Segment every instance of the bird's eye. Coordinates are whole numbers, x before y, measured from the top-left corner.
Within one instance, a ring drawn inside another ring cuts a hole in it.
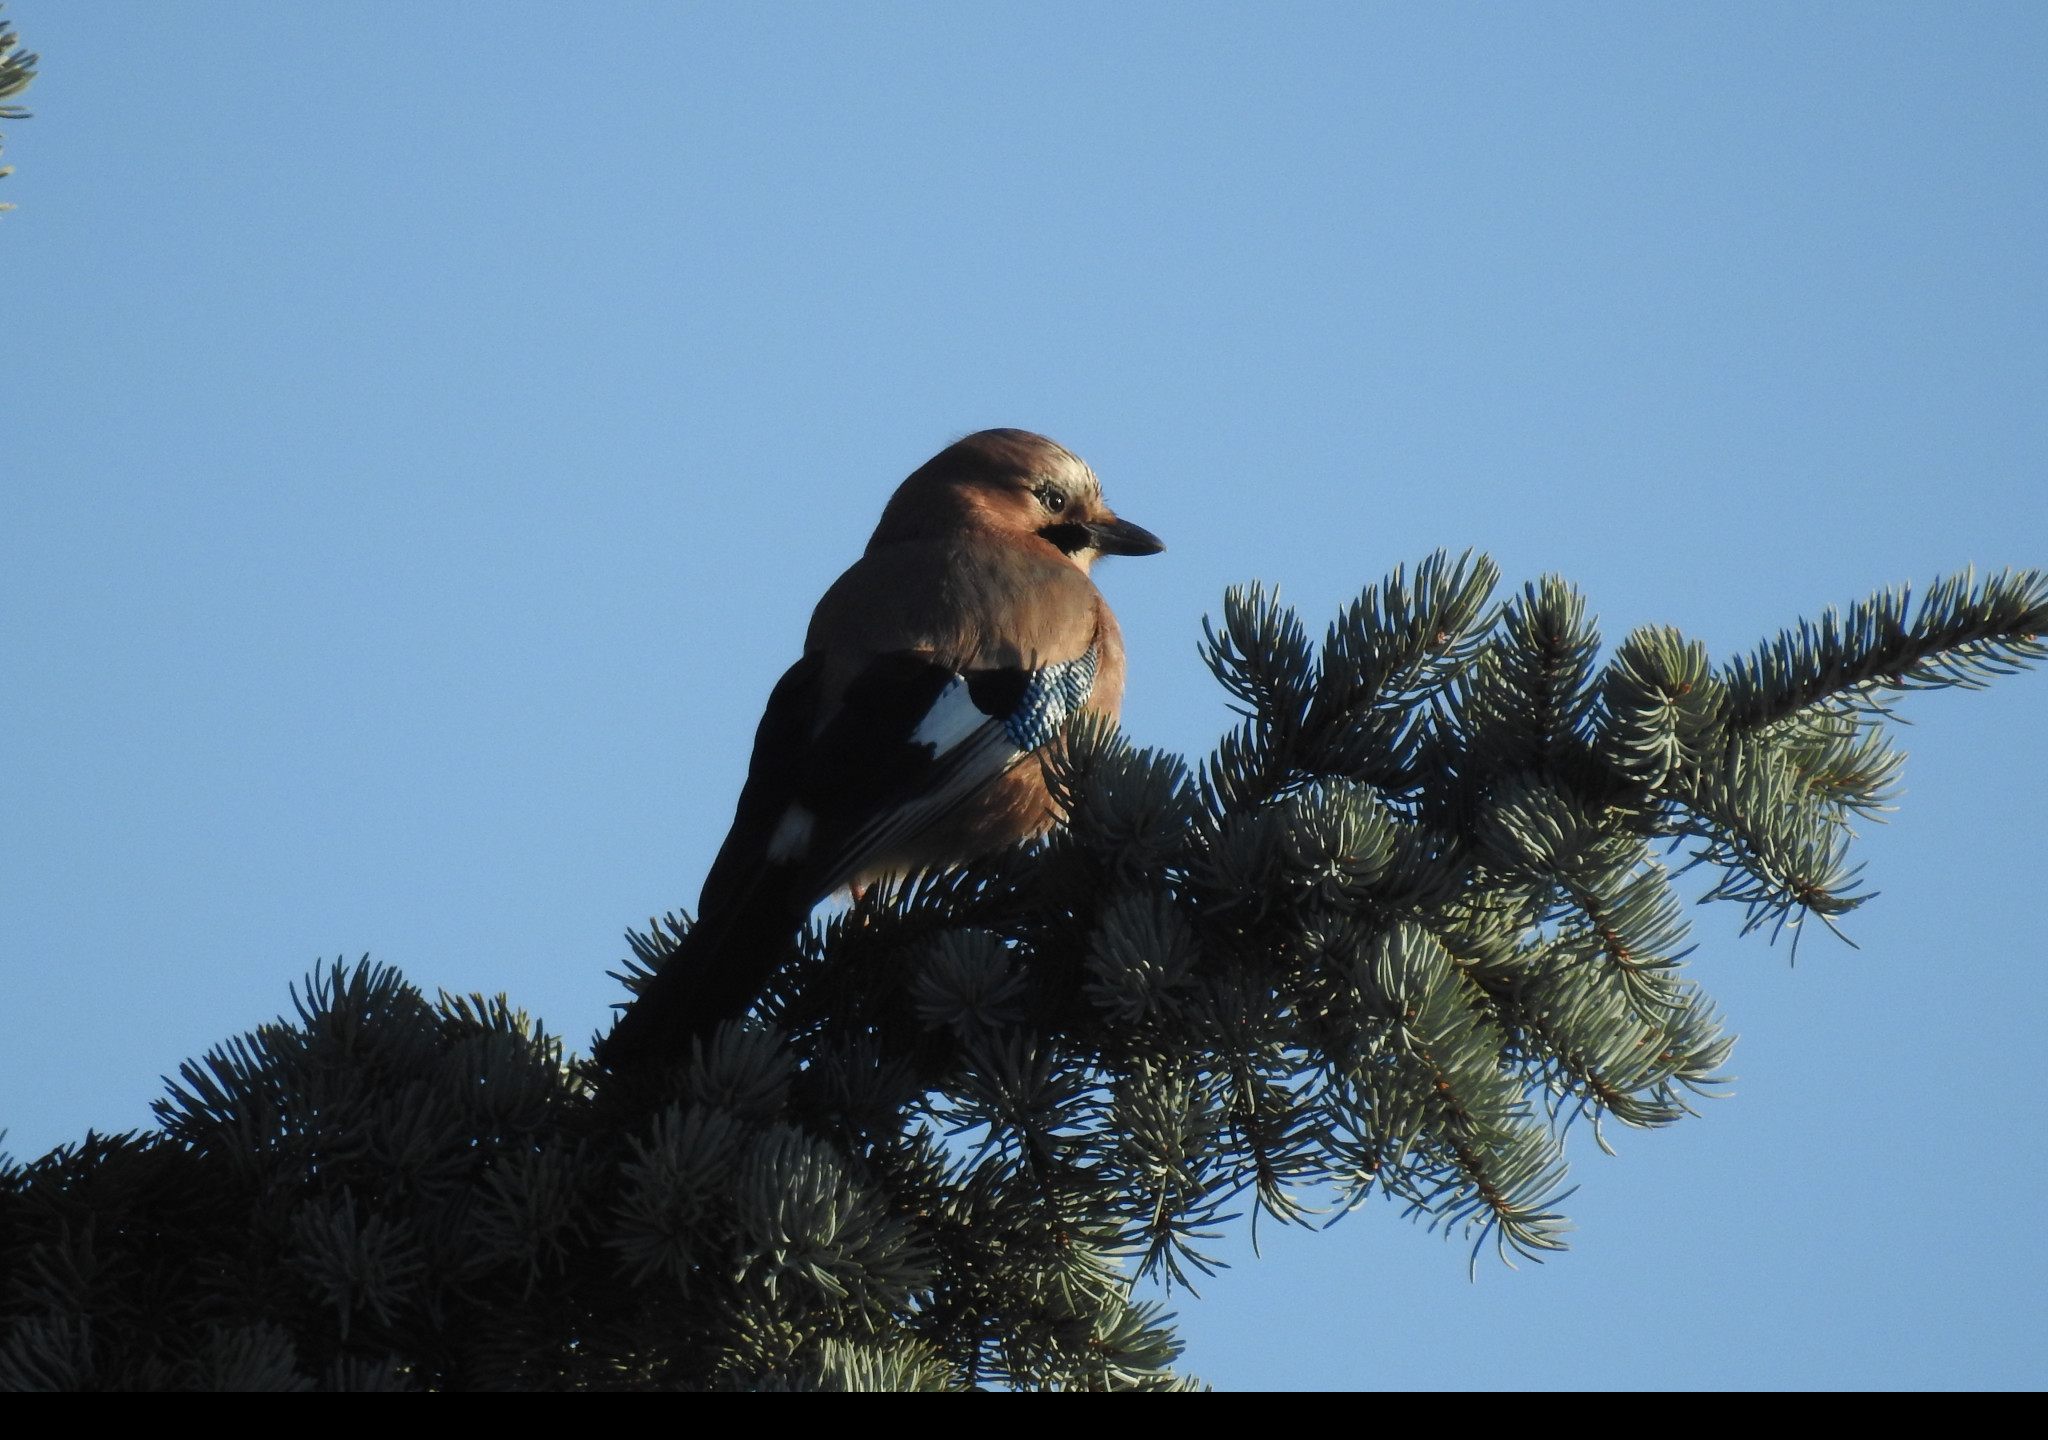
[[[1064,509],[1067,502],[1065,497],[1050,487],[1043,487],[1036,492],[1038,498],[1046,510],[1053,513],[1059,513]]]

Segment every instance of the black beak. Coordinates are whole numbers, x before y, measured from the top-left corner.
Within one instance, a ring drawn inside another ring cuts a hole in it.
[[[1086,526],[1094,548],[1101,554],[1110,555],[1143,556],[1160,553],[1166,548],[1161,540],[1144,528],[1120,519],[1114,519],[1105,523],[1090,523]]]

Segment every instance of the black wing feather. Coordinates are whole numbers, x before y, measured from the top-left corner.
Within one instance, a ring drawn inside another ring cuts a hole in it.
[[[696,925],[682,948],[647,986],[599,1047],[598,1058],[608,1067],[687,1052],[689,1040],[744,1012],[786,956],[791,941],[815,903],[944,817],[1021,758],[1002,722],[1027,691],[1030,675],[1021,669],[979,671],[968,677],[968,697],[989,719],[942,753],[912,738],[959,673],[915,653],[881,656],[849,685],[831,719],[820,729],[822,661],[808,656],[781,677],[763,715],[732,828],[706,878]],[[780,863],[769,858],[770,840],[792,805],[803,805],[814,817],[813,841],[803,854]]]

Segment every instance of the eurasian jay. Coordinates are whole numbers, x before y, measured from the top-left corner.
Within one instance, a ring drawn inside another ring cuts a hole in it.
[[[695,928],[598,1048],[608,1067],[688,1052],[690,1040],[748,1009],[813,907],[836,890],[954,865],[1043,832],[1059,818],[1035,757],[1077,710],[1115,718],[1124,689],[1125,657],[1118,623],[1089,575],[1098,556],[1157,554],[1163,543],[1106,508],[1097,477],[1078,457],[1041,435],[998,428],[967,436],[909,475],[889,501],[861,559],[832,585],[814,611],[802,658],[776,683],[761,721],[735,819],[704,883]]]

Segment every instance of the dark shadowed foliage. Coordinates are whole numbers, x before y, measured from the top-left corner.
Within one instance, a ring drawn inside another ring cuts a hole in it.
[[[611,1081],[499,998],[424,996],[388,968],[334,964],[296,996],[296,1014],[184,1066],[149,1134],[86,1137],[0,1180],[0,1385],[16,1388],[1145,1388],[1174,1386],[1178,1346],[1158,1304],[1133,1299],[1134,1281],[1200,1282],[1206,1238],[1247,1211],[1319,1225],[1380,1191],[1482,1251],[1531,1256],[1561,1248],[1564,1125],[1669,1125],[1724,1064],[1731,1042],[1681,964],[1685,932],[1666,861],[1702,864],[1751,929],[1831,925],[1857,904],[1850,823],[1881,808],[1902,759],[1886,742],[1885,697],[1910,688],[1977,685],[2043,654],[2048,578],[2034,572],[1942,581],[1917,602],[1892,592],[1787,633],[1722,667],[1673,630],[1638,629],[1605,658],[1578,593],[1549,578],[1498,601],[1490,561],[1439,555],[1366,591],[1314,646],[1299,619],[1259,586],[1230,594],[1206,653],[1245,718],[1199,768],[1078,725],[1046,765],[1072,822],[1043,842],[866,896],[799,939],[757,1010],[665,1075]],[[671,956],[689,921],[671,916],[632,936],[629,989]]]

